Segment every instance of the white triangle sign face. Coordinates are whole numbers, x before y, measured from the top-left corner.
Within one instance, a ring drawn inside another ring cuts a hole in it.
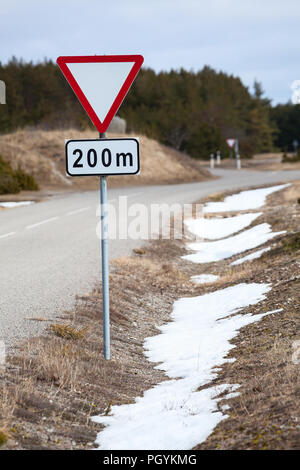
[[[235,144],[236,140],[237,139],[226,139],[226,142],[230,148],[233,148]]]
[[[106,131],[112,119],[117,112],[130,87],[134,80],[143,62],[143,57],[140,55],[125,55],[121,56],[76,56],[58,57],[57,63],[85,110],[94,124],[98,131],[102,133]]]

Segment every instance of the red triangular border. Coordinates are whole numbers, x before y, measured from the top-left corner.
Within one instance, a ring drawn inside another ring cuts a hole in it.
[[[95,126],[100,133],[104,133],[107,129],[114,116],[117,112],[122,102],[130,88],[145,59],[140,55],[124,55],[98,56],[61,56],[57,58],[57,63],[66,79],[72,88],[78,99]],[[67,63],[96,63],[99,62],[135,62],[122,87],[112,105],[103,122],[101,122],[68,67]]]

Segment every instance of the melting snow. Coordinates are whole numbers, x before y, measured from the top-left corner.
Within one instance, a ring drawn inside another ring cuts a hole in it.
[[[268,247],[266,247],[266,248],[259,250],[255,251],[255,252],[245,256],[231,263],[231,265],[238,265],[243,263],[247,261],[251,261],[251,260],[259,258],[263,253],[268,251],[272,248]]]
[[[277,232],[272,232],[269,224],[263,223],[231,237],[213,242],[201,242],[191,243],[187,245],[189,249],[197,251],[196,253],[183,256],[183,258],[196,263],[205,263],[214,262],[231,257],[232,256],[254,248],[281,234],[285,233],[285,231]]]
[[[24,206],[29,205],[34,203],[34,201],[20,201],[18,202],[0,202],[0,207],[13,208],[19,206]]]
[[[224,384],[197,391],[202,386],[209,384],[217,375],[217,370],[226,362],[235,361],[225,356],[235,346],[229,342],[237,335],[240,328],[260,320],[267,315],[281,311],[281,309],[255,315],[238,313],[245,307],[256,304],[264,300],[270,289],[269,284],[243,283],[200,296],[180,299],[175,302],[172,314],[172,322],[160,327],[161,334],[145,339],[144,347],[148,360],[159,364],[155,368],[163,370],[171,380],[165,381],[148,390],[132,404],[112,407],[110,416],[94,416],[92,421],[106,425],[104,429],[98,434],[96,442],[100,450],[127,449],[171,449],[190,449],[197,444],[205,441],[219,422],[227,416],[219,410],[217,404],[220,399],[237,396],[239,384]],[[262,214],[256,213],[221,219],[193,219],[185,222],[190,232],[199,237],[217,241],[212,242],[190,243],[187,247],[198,252],[182,257],[196,263],[206,263],[221,260],[254,248],[285,232],[272,232],[269,224],[263,223],[236,235],[229,236],[247,227]],[[251,191],[244,191],[236,195],[226,197],[224,202],[208,203],[205,208],[205,212],[220,212],[261,208],[269,194],[289,186],[285,184]],[[200,274],[190,279],[197,283],[213,282],[219,277],[211,274]],[[231,263],[235,265],[258,257],[270,248],[264,248]],[[224,413],[228,408],[228,404],[221,407]],[[226,396],[217,396],[226,391]]]
[[[161,334],[145,340],[146,355],[150,361],[161,363],[155,367],[165,371],[168,377],[173,379],[161,383],[145,392],[143,396],[136,399],[134,404],[112,407],[111,415],[94,417],[93,421],[104,424],[106,429],[99,433],[96,441],[100,449],[189,449],[206,439],[220,421],[226,417],[218,409],[216,396],[226,390],[233,392],[239,385],[223,385],[207,388],[197,392],[198,388],[210,382],[216,375],[216,370],[212,368],[233,360],[228,358],[224,359],[233,346],[229,341],[236,336],[240,328],[260,320],[264,316],[280,310],[256,315],[238,314],[239,310],[249,305],[253,305],[263,300],[270,289],[269,285],[256,283],[248,284],[244,283],[201,296],[181,299],[175,302],[172,314],[172,322],[160,327]]]
[[[291,185],[289,184],[285,184],[281,185],[271,187],[253,190],[243,191],[237,194],[231,196],[227,196],[223,202],[213,202],[207,203],[204,208],[204,212],[228,212],[240,210],[247,210],[256,209],[262,207],[265,203],[266,197],[272,193],[280,190]]]
[[[202,274],[198,275],[195,275],[191,277],[191,281],[195,283],[196,284],[203,284],[212,282],[216,281],[219,277],[218,275],[208,274]]]
[[[190,219],[185,221],[185,225],[191,233],[198,237],[207,239],[214,240],[226,237],[240,231],[248,226],[258,217],[262,214],[261,212],[259,213],[252,213],[240,215],[233,217],[205,219],[207,218]]]

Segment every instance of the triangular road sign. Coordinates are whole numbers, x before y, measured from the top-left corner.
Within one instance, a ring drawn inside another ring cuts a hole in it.
[[[233,148],[236,142],[236,139],[226,139],[226,141],[227,145],[231,148]]]
[[[98,56],[62,56],[57,58],[57,63],[76,95],[82,105],[98,131],[102,133],[106,131],[112,119],[117,112],[120,106],[142,65],[144,58],[140,55],[128,55]]]

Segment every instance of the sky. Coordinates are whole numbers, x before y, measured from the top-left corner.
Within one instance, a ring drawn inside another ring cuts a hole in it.
[[[5,64],[12,56],[35,62],[48,58],[54,60],[61,55],[142,54],[145,59],[144,65],[157,71],[183,68],[196,71],[202,69],[204,65],[238,76],[251,91],[254,80],[261,82],[266,95],[274,104],[288,102],[292,96],[291,86],[294,80],[300,80],[299,62],[300,56],[300,0],[128,0],[0,0],[0,61]]]

